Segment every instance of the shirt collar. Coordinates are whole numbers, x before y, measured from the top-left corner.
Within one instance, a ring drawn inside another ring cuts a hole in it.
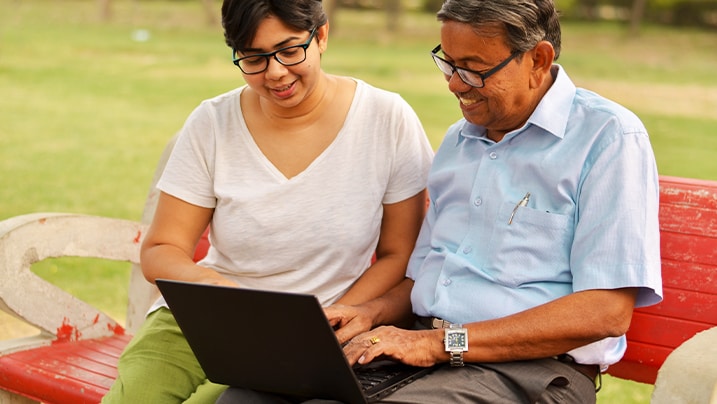
[[[528,120],[529,123],[539,127],[559,138],[563,138],[576,93],[576,87],[560,65],[555,64],[554,67],[557,71],[556,77],[552,86],[544,96]]]

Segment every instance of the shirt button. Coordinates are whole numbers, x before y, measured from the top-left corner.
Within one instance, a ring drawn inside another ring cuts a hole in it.
[[[443,286],[448,286],[453,282],[449,279],[446,279],[442,282]]]
[[[467,246],[462,250],[464,254],[470,254],[468,253],[472,252],[472,247],[468,246]]]
[[[481,206],[482,204],[482,198],[479,197],[474,200],[474,205],[477,206]]]
[[[489,157],[493,160],[497,159],[498,155],[496,152],[491,152],[489,155]]]

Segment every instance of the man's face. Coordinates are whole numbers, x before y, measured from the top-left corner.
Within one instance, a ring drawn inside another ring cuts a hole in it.
[[[464,117],[470,122],[488,128],[488,135],[495,140],[500,140],[504,134],[521,126],[527,119],[537,103],[534,99],[535,95],[530,89],[530,58],[521,54],[485,80],[483,88],[475,88],[462,81],[457,73],[447,77],[449,90],[454,93],[460,102],[460,107]],[[511,56],[512,51],[506,44],[504,39],[505,33],[501,27],[485,27],[479,32],[467,24],[450,21],[442,23],[441,34],[442,58],[456,66],[484,73],[498,65]]]

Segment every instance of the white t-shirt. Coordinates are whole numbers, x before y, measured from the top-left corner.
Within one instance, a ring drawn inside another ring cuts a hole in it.
[[[334,141],[300,174],[288,180],[262,153],[249,133],[241,111],[240,98],[242,87],[201,103],[189,117],[182,130],[158,186],[160,190],[192,204],[215,209],[210,232],[211,247],[200,265],[213,268],[244,287],[315,294],[326,306],[341,297],[367,268],[377,245],[382,217],[382,205],[399,202],[415,195],[425,187],[433,152],[416,114],[399,95],[373,87],[357,79],[358,84],[346,121]],[[165,303],[159,300],[153,309]]]

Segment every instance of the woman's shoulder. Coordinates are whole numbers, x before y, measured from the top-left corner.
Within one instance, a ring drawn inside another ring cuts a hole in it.
[[[404,108],[407,104],[400,94],[383,88],[378,87],[357,78],[350,78],[356,82],[356,87],[355,96],[358,101],[365,102],[374,109],[383,110],[387,112],[396,107]]]
[[[242,116],[234,112],[241,110],[241,104],[240,99],[242,92],[248,87],[244,85],[213,97],[202,100],[189,115],[188,121],[197,121],[204,122],[215,121],[224,117]]]
[[[376,86],[365,81],[361,79],[355,78],[350,79],[356,82],[357,90],[358,91],[360,90],[365,92],[368,94],[376,96],[393,97],[399,96],[399,94],[395,92],[382,88]]]
[[[226,92],[207,99],[203,100],[200,105],[209,106],[216,108],[220,108],[226,106],[233,108],[235,103],[238,103],[240,97],[242,92],[247,88],[247,85],[243,85],[233,89]]]

